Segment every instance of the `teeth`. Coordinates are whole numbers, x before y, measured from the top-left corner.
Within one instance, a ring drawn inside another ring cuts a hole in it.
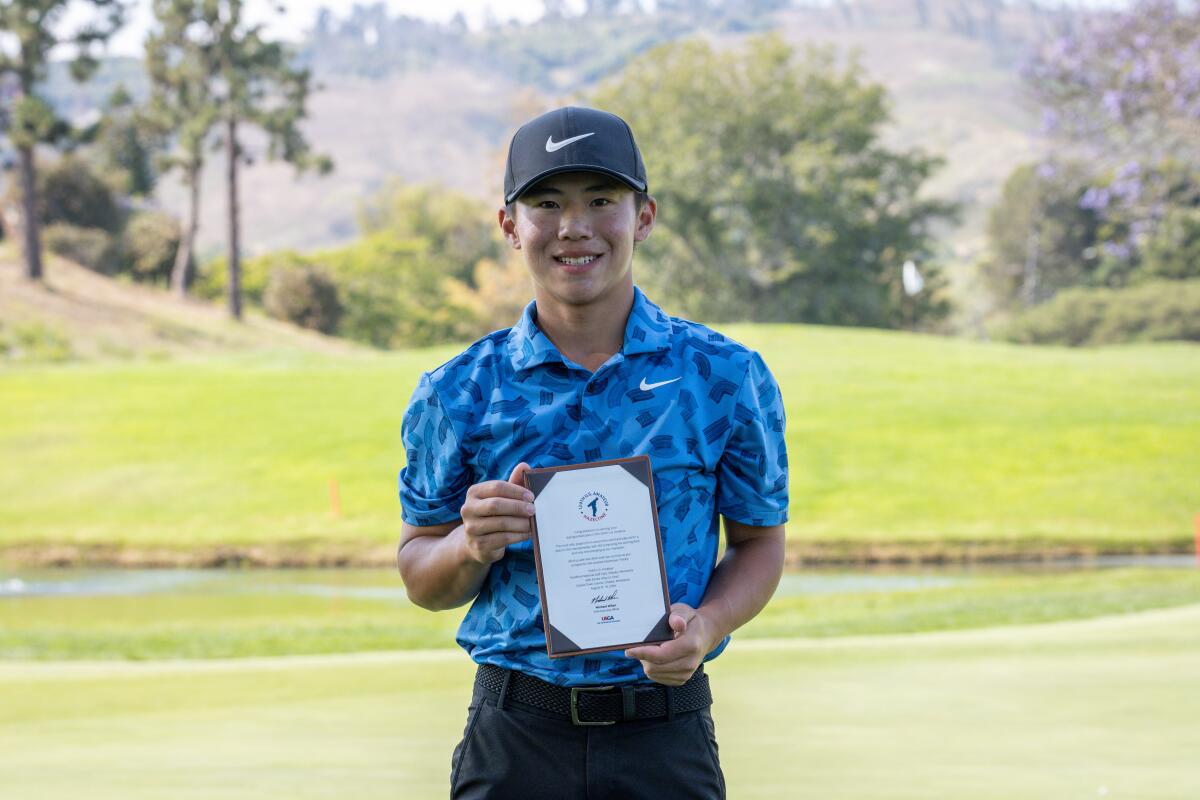
[[[590,263],[598,257],[593,255],[583,257],[575,258],[559,257],[556,259],[560,262],[569,265],[582,265]]]

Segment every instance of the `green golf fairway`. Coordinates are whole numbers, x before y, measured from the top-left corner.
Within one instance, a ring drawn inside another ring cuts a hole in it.
[[[1047,552],[1061,546],[1117,552],[1189,547],[1197,502],[1195,476],[1200,474],[1200,349],[1182,343],[1083,350],[1019,347],[880,331],[780,325],[727,327],[729,334],[762,352],[781,385],[787,406],[792,499],[790,533],[793,547],[894,544],[936,549],[946,542],[991,544],[1013,551]],[[0,453],[0,549],[19,559],[22,547],[92,546],[156,557],[235,545],[247,550],[281,548],[294,555],[388,561],[400,528],[395,476],[404,458],[398,429],[417,375],[455,354],[456,346],[437,349],[341,358],[273,353],[160,363],[97,363],[50,367],[10,367],[0,371]],[[330,513],[330,480],[339,484],[342,515]]]
[[[1102,796],[1192,800],[1200,786],[1200,763],[1194,753],[1200,697],[1191,684],[1200,670],[1200,606],[1192,606],[1077,622],[947,633],[823,640],[737,641],[712,667],[722,761],[733,798],[1057,798]],[[447,796],[450,753],[464,722],[471,670],[464,655],[450,651],[193,662],[0,664],[0,768],[5,796],[25,798],[402,798],[414,800]]]

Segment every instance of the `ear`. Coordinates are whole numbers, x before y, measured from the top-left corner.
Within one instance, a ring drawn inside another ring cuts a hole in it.
[[[656,218],[657,208],[656,200],[652,196],[648,196],[646,201],[637,214],[637,225],[634,238],[635,242],[641,242],[647,239],[654,227]]]
[[[509,216],[505,207],[501,207],[498,211],[498,222],[501,229],[502,233],[514,250],[521,250],[521,244],[515,226],[515,218]]]

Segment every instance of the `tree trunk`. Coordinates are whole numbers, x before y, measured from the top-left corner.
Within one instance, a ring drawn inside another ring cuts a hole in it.
[[[923,29],[928,29],[930,20],[929,19],[929,15],[928,0],[915,0],[917,14],[920,28]]]
[[[187,182],[189,186],[189,203],[187,220],[176,255],[171,277],[171,289],[181,298],[186,297],[195,275],[194,252],[195,239],[198,228],[199,184],[201,173],[201,165],[193,162],[188,168]]]
[[[1023,302],[1026,308],[1031,308],[1038,302],[1039,286],[1039,270],[1040,228],[1035,225],[1031,229],[1027,238],[1027,248],[1026,259],[1023,272],[1021,294]]]
[[[227,296],[229,315],[236,320],[242,320],[241,276],[239,250],[239,217],[237,183],[237,164],[240,153],[237,138],[237,121],[231,116],[227,121],[227,133],[226,138],[228,162],[227,167],[228,211],[228,286]]]
[[[43,268],[41,255],[40,228],[37,212],[34,153],[33,146],[19,146],[22,198],[22,222],[26,271],[26,278],[30,280],[40,280],[43,276]]]

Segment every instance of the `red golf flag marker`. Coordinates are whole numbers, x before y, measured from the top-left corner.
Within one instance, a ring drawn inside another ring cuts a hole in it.
[[[339,487],[336,479],[330,479],[328,483],[331,514],[334,518],[340,518],[342,514]]]

